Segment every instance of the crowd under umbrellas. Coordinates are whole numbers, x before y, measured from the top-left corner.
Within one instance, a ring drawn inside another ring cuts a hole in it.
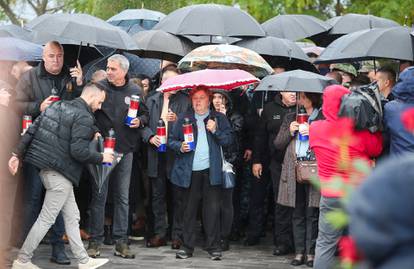
[[[239,91],[243,94],[247,93],[249,88],[258,93],[287,92],[323,93],[326,87],[338,84],[338,81],[323,75],[318,65],[342,63],[358,66],[361,61],[373,61],[375,67],[384,61],[414,62],[414,33],[407,27],[390,20],[369,15],[355,14],[348,14],[324,21],[308,15],[279,15],[265,22],[261,25],[248,13],[236,7],[213,4],[202,4],[180,8],[167,15],[145,9],[127,10],[110,18],[107,22],[87,14],[47,14],[37,17],[22,28],[10,25],[0,27],[0,61],[18,61],[40,62],[42,53],[42,46],[52,40],[58,41],[66,50],[71,51],[67,64],[71,67],[78,65],[78,60],[82,67],[88,66],[91,70],[112,55],[120,53],[139,60],[159,64],[153,71],[159,92],[180,91],[186,92],[199,87],[206,87],[213,91],[222,90],[226,92]],[[88,165],[89,170],[96,184],[100,189],[116,165],[116,160],[112,167],[97,165]],[[163,64],[167,62],[173,62],[182,74],[161,82]],[[102,141],[98,141],[93,147],[101,148]],[[284,72],[280,73],[278,68],[283,68]]]

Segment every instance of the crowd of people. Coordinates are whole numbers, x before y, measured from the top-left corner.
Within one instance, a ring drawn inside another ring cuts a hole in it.
[[[384,130],[374,132],[353,129],[349,134],[348,159],[365,159],[373,164],[388,156],[414,151],[414,136],[402,127],[400,116],[403,111],[414,106],[414,69],[409,62],[401,63],[399,72],[386,65],[376,70],[363,65],[359,71],[353,64],[316,65],[322,74],[335,79],[338,84],[326,88],[323,93],[295,92],[255,92],[252,87],[230,91],[214,90],[201,86],[188,91],[160,92],[152,79],[143,75],[133,78],[128,75],[129,61],[123,55],[115,54],[108,58],[106,70],[97,70],[90,81],[85,81],[81,64],[68,69],[63,63],[64,49],[57,41],[45,44],[42,62],[35,66],[19,63],[9,69],[10,75],[16,76],[15,84],[0,82],[0,101],[3,147],[1,156],[6,193],[0,195],[2,212],[7,212],[8,220],[3,220],[1,235],[2,254],[10,244],[21,248],[12,268],[39,268],[31,262],[34,251],[47,234],[51,247],[51,263],[71,264],[64,247],[66,237],[80,268],[97,268],[109,260],[99,258],[102,244],[114,245],[114,255],[127,259],[136,258],[129,244],[135,237],[144,236],[146,247],[166,246],[170,242],[178,260],[192,257],[200,233],[204,236],[204,248],[212,260],[220,260],[223,252],[230,249],[232,242],[243,240],[245,247],[257,246],[271,226],[274,247],[273,255],[295,254],[291,262],[295,267],[304,264],[312,268],[333,268],[339,238],[345,231],[336,229],[324,218],[332,210],[343,207],[340,200],[343,194],[327,185],[335,175],[347,179],[349,171],[337,165],[342,147],[333,140],[330,134],[342,120],[338,115],[343,97],[362,85],[375,83],[382,100]],[[89,164],[113,163],[115,154],[106,152],[101,153],[90,147],[90,141],[109,136],[111,131],[115,133],[115,152],[121,156],[104,185],[99,187],[85,167]],[[322,183],[320,190],[310,183],[297,182],[296,161],[316,158],[319,179]],[[232,164],[236,179],[234,188],[223,188],[222,159]],[[125,121],[132,95],[139,95],[138,115],[126,126]],[[160,83],[180,73],[175,64],[169,64],[160,70]],[[26,131],[19,127],[22,116],[31,116],[33,123]],[[185,139],[184,124],[190,124],[194,130],[192,140]],[[296,118],[299,109],[306,113],[307,122],[300,124]],[[160,122],[166,129],[166,141],[156,132]],[[157,150],[162,143],[168,145],[165,152]],[[285,71],[283,67],[277,66],[276,73]],[[15,174],[22,177],[20,181],[14,179]],[[88,240],[86,249],[81,240]],[[12,225],[18,220],[22,225]],[[12,226],[23,228],[16,231]]]

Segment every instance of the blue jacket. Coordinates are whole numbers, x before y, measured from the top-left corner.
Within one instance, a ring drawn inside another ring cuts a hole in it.
[[[413,201],[414,193],[414,153],[408,153],[400,156],[395,156],[382,163],[380,163],[370,175],[355,192],[352,196],[348,208],[350,216],[349,230],[351,235],[355,240],[358,249],[362,251],[371,268],[382,269],[404,269],[413,268],[414,262],[414,205]]]
[[[405,129],[401,121],[401,114],[406,110],[414,107],[414,67],[410,67],[401,73],[399,80],[392,90],[392,93],[396,99],[387,103],[384,108],[384,121],[390,135],[390,155],[400,154],[407,152],[414,152],[414,135]]]
[[[184,154],[180,151],[181,145],[184,140],[184,136],[182,126],[185,118],[189,118],[193,126],[194,138],[195,143],[197,146],[197,127],[194,112],[191,108],[191,110],[178,116],[178,120],[174,125],[171,135],[168,141],[168,146],[175,152],[176,158],[171,173],[171,182],[180,187],[188,188],[191,183],[192,166],[194,157],[194,150]],[[209,117],[215,117],[217,124],[217,131],[213,134],[206,130],[209,147],[210,165],[209,171],[210,185],[222,185],[222,160],[220,146],[230,145],[233,140],[233,131],[225,115],[215,111],[210,111],[210,116],[204,120],[207,121]]]

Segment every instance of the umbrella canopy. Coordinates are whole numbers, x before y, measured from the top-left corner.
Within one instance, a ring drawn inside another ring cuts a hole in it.
[[[116,152],[114,154],[114,159],[113,163],[109,166],[101,164],[88,164],[87,167],[91,175],[94,180],[94,182],[98,188],[98,192],[100,193],[105,182],[109,177],[110,174],[115,167],[120,161],[123,156],[124,155]],[[103,138],[99,136],[97,140],[93,139],[89,145],[90,149],[94,151],[103,152]]]
[[[144,9],[127,9],[113,16],[106,21],[111,22],[130,20],[148,20],[157,21],[157,22],[164,18],[166,16],[164,13],[152,10]]]
[[[174,62],[178,62],[181,58],[190,52],[195,46],[189,41],[187,39],[181,38],[161,30],[149,30],[145,31],[142,31],[132,36],[138,47],[137,53],[136,54],[141,57],[148,58],[155,58]]]
[[[272,73],[273,71],[270,65],[257,53],[251,50],[232,45],[204,45],[192,51],[183,58],[178,64],[178,68],[184,71],[193,71],[205,69],[241,69],[249,72],[257,77],[263,77]]]
[[[265,33],[258,22],[250,15],[242,10],[234,7],[215,4],[201,4],[188,6],[178,9],[169,14],[156,25],[154,29],[162,30],[179,35],[195,35],[218,36],[234,37],[243,36],[265,36]]]
[[[62,44],[80,44],[80,43],[97,45],[126,50],[135,50],[137,47],[131,37],[124,31],[102,20],[87,14],[44,14],[34,19],[26,25],[27,28],[34,31],[33,42],[38,43],[45,43],[55,38]]]
[[[182,36],[188,39],[192,42],[194,43],[207,45],[208,44],[232,44],[243,39],[239,38],[232,37],[218,36],[213,36],[193,35],[184,35]]]
[[[259,82],[259,80],[248,72],[241,70],[215,70],[208,69],[204,70],[196,71],[172,77],[168,79],[159,87],[158,91],[166,92],[171,91],[193,88],[199,86],[205,86],[212,89],[216,89],[231,90],[241,86]]]
[[[289,70],[298,69],[303,69],[311,71],[316,71],[315,67],[311,64],[310,60],[307,55],[303,52],[301,48],[292,41],[284,39],[268,36],[269,37],[264,37],[240,41],[234,44],[235,45],[249,49],[254,51],[261,55],[272,67],[277,66],[283,66]]]
[[[268,76],[263,79],[255,90],[256,91],[280,91],[301,92],[322,93],[325,88],[330,85],[337,84],[336,80],[314,73],[301,70],[293,70],[295,71],[290,71]]]
[[[409,28],[405,27],[394,27],[392,28],[381,28],[364,30],[349,34],[339,38],[329,45],[321,54],[315,62],[318,63],[345,62],[366,60],[378,58],[383,58],[403,60],[413,61],[413,38],[410,34]]]
[[[0,28],[0,37],[11,37],[21,39],[28,41],[30,41],[31,37],[31,32],[26,29],[25,29],[13,24],[9,25],[1,25]]]
[[[370,29],[375,28],[386,28],[400,26],[397,22],[387,19],[370,15],[358,14],[354,14],[350,13],[342,16],[338,16],[330,19],[325,22],[332,26],[330,30],[329,29],[329,34],[337,34],[342,35],[362,30]]]
[[[23,40],[11,37],[0,37],[0,60],[7,61],[40,61],[42,58],[43,47],[39,45]]]
[[[388,28],[392,27],[401,26],[399,24],[391,20],[371,15],[357,14],[350,13],[342,16],[333,17],[325,22],[331,26],[329,31],[319,34],[312,39],[315,43],[321,46],[325,47],[332,43],[333,41],[346,34],[352,33],[354,32],[376,28]]]
[[[330,25],[319,19],[315,17],[307,15],[279,15],[263,23],[262,27],[269,36],[288,39],[294,41],[306,38],[312,39],[312,36],[316,35],[320,33],[328,31],[330,29]]]

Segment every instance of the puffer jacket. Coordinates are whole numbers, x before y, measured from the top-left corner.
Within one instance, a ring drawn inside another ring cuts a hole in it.
[[[52,75],[45,70],[43,61],[38,66],[24,73],[21,77],[16,86],[16,101],[19,113],[30,115],[34,118],[41,114],[40,107],[41,103],[48,97],[51,95],[52,88],[56,88],[57,94],[63,100],[71,100],[79,96],[82,90],[82,87],[76,86],[72,89],[68,88],[67,85],[71,80],[68,68],[64,66],[59,75]]]
[[[49,168],[62,174],[76,186],[78,186],[84,163],[93,163],[98,164],[102,162],[102,154],[96,151],[89,150],[89,144],[94,135],[94,126],[95,120],[91,110],[85,101],[81,97],[71,101],[59,101],[54,103],[45,110],[35,121],[29,128],[22,138],[15,151],[19,157],[41,169]]]
[[[323,101],[322,110],[325,120],[315,121],[311,123],[309,133],[309,143],[310,147],[314,152],[317,160],[318,174],[322,184],[321,189],[322,196],[327,197],[342,197],[343,193],[329,188],[326,183],[330,182],[333,176],[340,176],[346,183],[349,178],[349,172],[339,169],[338,164],[338,160],[340,156],[340,148],[339,144],[333,141],[333,131],[349,132],[348,157],[350,161],[360,159],[370,161],[370,158],[378,156],[382,150],[382,136],[381,132],[371,133],[367,130],[357,131],[353,130],[342,130],[338,123],[339,119],[338,114],[341,102],[341,98],[350,91],[342,86],[334,85],[326,88],[323,94]]]
[[[401,114],[406,110],[414,107],[414,67],[409,67],[400,76],[399,81],[392,90],[393,95],[395,99],[387,103],[384,108],[384,121],[390,136],[390,155],[400,155],[406,152],[414,152],[414,136],[407,130],[406,130],[401,121]]]

